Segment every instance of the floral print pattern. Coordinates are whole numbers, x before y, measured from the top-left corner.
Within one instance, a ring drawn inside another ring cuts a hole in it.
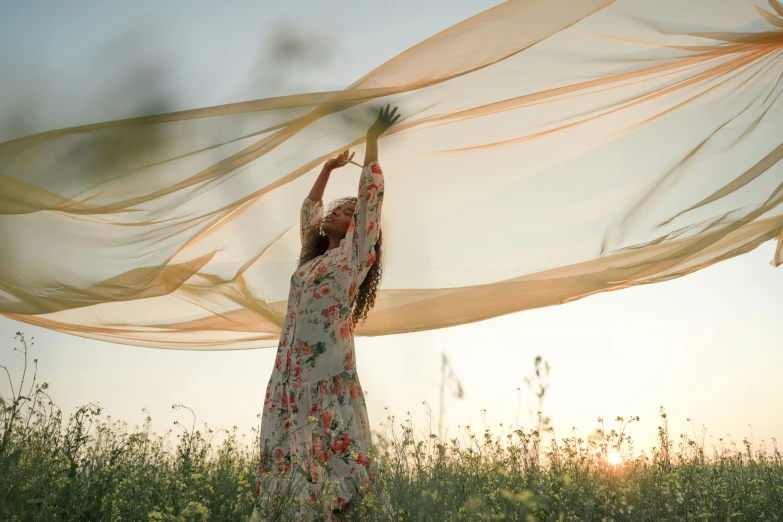
[[[337,491],[332,493],[332,507],[343,508],[361,486],[375,479],[378,471],[368,452],[371,445],[371,436],[363,391],[356,371],[351,305],[358,289],[376,258],[374,248],[379,236],[380,218],[384,187],[382,170],[376,161],[363,168],[360,179],[358,199],[353,219],[339,247],[330,250],[299,267],[292,276],[287,311],[272,373],[266,390],[260,434],[261,450],[257,490],[285,496],[283,487],[290,487],[292,478],[301,478],[289,495],[295,496],[301,506],[315,500],[326,481],[338,483]],[[323,202],[305,198],[301,210],[301,238],[323,218]],[[331,520],[331,513],[326,513],[326,519]]]

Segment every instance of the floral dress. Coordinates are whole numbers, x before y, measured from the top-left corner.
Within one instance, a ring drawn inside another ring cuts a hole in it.
[[[378,471],[368,452],[372,444],[365,400],[356,369],[351,305],[358,289],[376,258],[374,249],[379,236],[383,188],[383,174],[377,162],[372,162],[362,169],[354,217],[340,246],[328,251],[298,268],[292,277],[287,310],[273,370],[266,391],[260,434],[261,455],[257,493],[276,496],[273,505],[294,502],[304,514],[306,504],[322,503],[323,495],[329,495],[330,509],[325,518],[331,521],[331,509],[344,507],[359,488],[376,478]],[[301,232],[303,241],[308,230],[317,225],[323,216],[323,203],[305,198],[301,211]],[[322,486],[328,481],[333,483],[333,491],[325,491]]]

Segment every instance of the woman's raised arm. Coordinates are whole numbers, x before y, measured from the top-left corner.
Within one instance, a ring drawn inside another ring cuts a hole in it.
[[[329,160],[325,163],[308,196],[303,202],[300,214],[300,236],[304,245],[306,232],[313,227],[323,216],[323,204],[322,199],[332,171],[345,165],[353,158],[354,152],[349,155],[347,150],[338,156]]]
[[[397,107],[390,111],[388,105],[381,110],[378,118],[368,131],[364,166],[361,174],[356,207],[353,222],[348,232],[353,235],[351,243],[352,248],[351,260],[361,283],[376,259],[374,250],[380,234],[380,222],[384,188],[384,177],[378,161],[378,139],[400,116],[396,115]]]

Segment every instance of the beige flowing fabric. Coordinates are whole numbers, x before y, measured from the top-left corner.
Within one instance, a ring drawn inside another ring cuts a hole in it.
[[[276,346],[299,248],[298,210],[325,159],[350,146],[363,156],[363,136],[381,104],[397,104],[405,117],[380,140],[380,162],[387,177],[383,219],[385,254],[384,274],[376,305],[356,335],[373,336],[446,327],[578,299],[599,292],[673,279],[748,251],[783,233],[783,100],[783,6],[777,0],[755,4],[740,0],[637,0],[515,0],[472,17],[403,52],[342,91],[302,94],[51,131],[0,143],[0,311],[7,317],[71,334],[125,344],[178,349],[236,349]],[[333,175],[325,199],[356,194],[360,168],[349,165]],[[780,246],[773,266],[782,262]]]

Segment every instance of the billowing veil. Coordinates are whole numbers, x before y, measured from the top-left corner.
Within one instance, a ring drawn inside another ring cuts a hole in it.
[[[566,302],[600,292],[673,279],[745,252],[781,235],[783,227],[783,133],[783,6],[775,0],[756,5],[742,0],[705,1],[513,0],[459,23],[396,56],[342,91],[292,95],[44,132],[0,143],[0,311],[8,317],[75,335],[140,346],[188,349],[231,349],[275,346],[299,249],[298,210],[324,160],[349,146],[362,158],[364,132],[382,104],[398,105],[404,117],[379,143],[386,185],[383,213],[385,268],[376,306],[356,334],[373,336],[438,328]],[[333,176],[327,196],[355,195],[359,169],[349,165]],[[783,263],[780,245],[772,265]]]

